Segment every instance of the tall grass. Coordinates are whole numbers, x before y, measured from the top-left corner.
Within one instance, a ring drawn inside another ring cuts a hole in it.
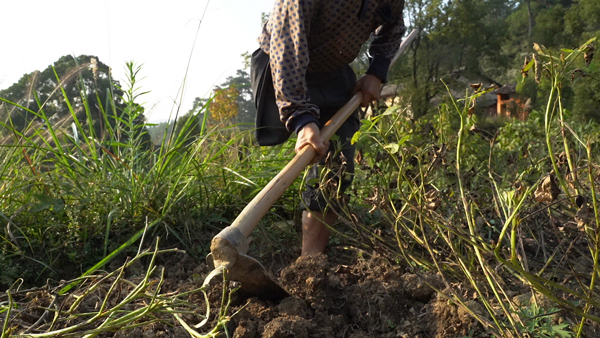
[[[117,285],[131,283],[121,276],[130,263],[150,254],[140,249],[159,235],[163,238],[162,245],[183,247],[187,253],[200,260],[208,252],[211,236],[232,219],[274,174],[291,155],[281,156],[291,145],[267,150],[252,146],[250,132],[236,125],[225,125],[211,120],[206,105],[180,121],[171,121],[172,127],[157,144],[151,144],[148,130],[154,126],[144,120],[144,107],[137,103],[145,94],[139,87],[140,66],[127,62],[128,75],[124,88],[115,83],[105,98],[89,81],[79,78],[79,97],[71,99],[60,85],[45,103],[37,100],[37,111],[0,97],[1,107],[7,113],[18,109],[35,118],[23,129],[16,128],[9,113],[6,121],[0,123],[3,137],[0,146],[0,216],[7,226],[0,234],[0,287],[8,290],[9,303],[0,302],[0,311],[4,316],[2,337],[11,335],[11,312],[16,306],[10,297],[13,292],[27,286],[44,284],[47,278],[60,279],[79,277],[55,290],[56,297],[71,296],[85,289],[84,299],[105,281],[112,283],[111,290]],[[196,332],[207,323],[208,317],[199,325],[189,327],[184,316],[196,310],[181,302],[180,295],[161,295],[159,286],[149,279],[160,252],[157,246],[144,279],[118,307],[104,309],[94,314],[70,314],[86,320],[57,331],[54,326],[35,329],[37,336],[94,336],[117,329],[140,325],[159,313],[170,313],[192,336],[216,337],[228,321],[229,295],[224,287],[222,310],[214,327],[205,335]],[[69,111],[58,119],[48,117],[45,110],[57,96],[66,101]],[[136,309],[123,316],[122,306]],[[96,283],[103,270],[113,270]],[[149,303],[138,307],[137,299],[146,299]],[[72,76],[89,65],[81,65]],[[122,264],[126,256],[135,257]],[[110,290],[105,296],[105,302],[111,294]]]
[[[183,246],[190,254],[201,256],[207,253],[211,232],[229,220],[229,215],[259,190],[274,164],[270,153],[257,153],[256,160],[250,158],[249,133],[235,126],[225,126],[208,122],[206,106],[177,126],[176,132],[166,133],[158,145],[151,144],[147,131],[154,126],[145,122],[143,107],[137,103],[143,95],[138,82],[140,67],[127,62],[128,77],[124,88],[115,87],[106,97],[100,97],[98,90],[79,79],[80,96],[73,103],[61,87],[53,95],[61,95],[69,107],[69,113],[57,120],[46,115],[45,108],[52,102],[39,102],[37,111],[0,98],[5,109],[19,109],[36,118],[23,130],[16,129],[10,118],[0,124],[6,137],[0,147],[0,216],[8,225],[0,235],[2,254],[0,261],[0,285],[6,287],[19,277],[31,284],[39,283],[48,277],[73,277],[93,266],[103,267],[115,256],[113,251],[134,251],[131,245],[139,238],[147,225],[148,236],[164,235],[166,242]],[[115,92],[124,94],[115,98]]]

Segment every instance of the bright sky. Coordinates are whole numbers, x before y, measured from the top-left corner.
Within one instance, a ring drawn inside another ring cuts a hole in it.
[[[214,85],[222,84],[227,77],[243,67],[241,53],[254,51],[258,46],[257,39],[261,29],[261,12],[270,12],[275,0],[174,0],[168,1],[112,0],[83,1],[79,0],[23,0],[3,2],[0,23],[1,46],[0,59],[0,90],[8,87],[19,80],[22,75],[44,69],[63,55],[97,55],[100,61],[112,67],[114,78],[124,83],[125,63],[130,60],[142,65],[140,86],[142,90],[151,92],[142,97],[148,119],[153,122],[167,120],[181,102],[180,115],[185,113],[191,108],[194,97],[207,97]],[[207,9],[194,47],[194,38],[205,8]],[[177,96],[185,79],[186,84],[183,99]],[[189,60],[189,72],[185,75]]]

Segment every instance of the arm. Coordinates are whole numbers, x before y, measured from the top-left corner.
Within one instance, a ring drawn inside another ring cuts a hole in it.
[[[406,30],[403,20],[403,16],[404,0],[399,0],[382,7],[378,13],[384,22],[373,34],[373,40],[369,49],[369,53],[371,61],[366,74],[371,74],[379,78],[382,82],[386,82],[387,78],[387,73],[391,60],[398,49]]]
[[[318,122],[319,114],[319,108],[310,102],[305,76],[309,61],[307,37],[310,30],[310,16],[316,0],[291,0],[287,1],[277,0],[265,28],[269,37],[268,41],[261,41],[261,47],[270,53],[270,63],[276,100],[280,113],[280,118],[289,130],[295,130],[298,136],[295,148],[297,153],[307,145],[313,146],[317,154],[313,160],[313,164],[326,154],[329,145],[320,141],[320,134]]]
[[[354,92],[361,91],[363,94],[362,106],[367,106],[369,102],[379,98],[381,84],[387,82],[387,75],[391,61],[399,46],[406,29],[403,20],[403,15],[404,1],[395,1],[390,5],[380,8],[378,15],[383,18],[384,23],[377,29],[373,35],[373,40],[369,49],[370,65],[365,75],[358,80]]]
[[[307,37],[310,30],[310,17],[316,0],[276,0],[275,6],[265,27],[267,37],[261,41],[261,47],[269,53],[276,100],[280,113],[280,117],[288,129],[298,132],[305,125],[311,123],[318,124],[319,110],[317,106],[310,103],[309,96],[305,80],[305,76],[309,61]]]

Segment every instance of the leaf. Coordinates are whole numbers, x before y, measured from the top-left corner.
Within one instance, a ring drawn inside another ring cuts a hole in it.
[[[556,182],[554,175],[550,174],[544,180],[537,188],[534,194],[534,197],[537,202],[552,202],[556,200],[561,191]]]
[[[354,145],[360,138],[362,133],[360,130],[356,132],[355,133],[352,137],[351,140],[351,144]]]
[[[35,213],[33,212],[38,212],[44,210],[48,210],[52,209],[55,213],[61,213],[64,209],[64,204],[63,200],[59,198],[55,198],[44,194],[34,194],[35,198],[40,202],[35,204],[30,208],[30,212]]]
[[[51,208],[53,204],[45,202],[41,202],[36,204],[35,204],[30,208],[30,212],[33,213],[38,212],[43,210],[47,210]]]
[[[386,145],[385,144],[384,149],[386,149],[390,154],[394,154],[398,152],[400,148],[399,144],[397,143],[390,143]]]
[[[470,98],[474,100],[482,96],[499,88],[496,84],[492,83],[491,85],[486,87],[472,95]]]
[[[398,141],[398,145],[401,146],[410,138],[410,135],[406,135],[399,140],[401,141]]]
[[[128,145],[124,143],[120,142],[112,141],[113,142],[109,142],[109,145],[113,147],[128,147]]]
[[[310,180],[306,181],[306,184],[309,185],[317,186],[318,185],[320,181],[319,178],[311,178]]]
[[[561,51],[565,53],[571,53],[575,51],[572,49],[562,48]]]
[[[55,203],[53,205],[53,211],[58,214],[62,214],[64,210],[65,206],[65,204],[63,200],[59,198],[60,199],[55,199]]]
[[[362,121],[360,129],[362,131],[367,131],[373,126],[373,122],[371,120],[367,119],[363,120]]]
[[[593,43],[596,39],[596,37],[593,37],[587,41],[578,48],[576,49],[579,51],[583,51],[588,48],[589,45]]]
[[[389,108],[380,116],[385,116],[390,115],[395,113],[402,108],[399,106],[393,106]]]
[[[540,45],[536,43],[534,43],[533,46],[534,50],[539,54],[544,56],[548,53],[545,52],[546,48],[542,45]]]
[[[564,329],[568,328],[569,324],[567,323],[564,323],[560,324],[552,326],[552,331],[556,334],[560,335],[561,338],[568,338],[572,336],[572,332],[571,332],[564,330]]]
[[[533,58],[531,59],[528,57],[526,57],[525,62],[525,64],[521,71],[521,75],[522,73],[523,77],[527,77],[528,76],[528,72],[534,64],[534,60]]]

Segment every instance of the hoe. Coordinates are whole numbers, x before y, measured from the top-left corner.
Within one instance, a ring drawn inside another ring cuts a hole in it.
[[[262,299],[278,301],[290,295],[285,290],[269,277],[265,268],[256,260],[246,254],[248,246],[248,236],[276,201],[302,172],[315,156],[316,152],[313,147],[306,146],[253,198],[229,227],[225,228],[213,238],[211,244],[211,253],[206,261],[212,262],[215,269],[225,269],[227,278],[241,283],[241,292],[248,296],[256,296]],[[362,100],[362,93],[358,92],[328,121],[322,129],[320,135],[322,141],[328,141],[343,123],[359,106]],[[417,34],[417,30],[413,30],[402,43],[391,64],[393,64],[404,51]]]

